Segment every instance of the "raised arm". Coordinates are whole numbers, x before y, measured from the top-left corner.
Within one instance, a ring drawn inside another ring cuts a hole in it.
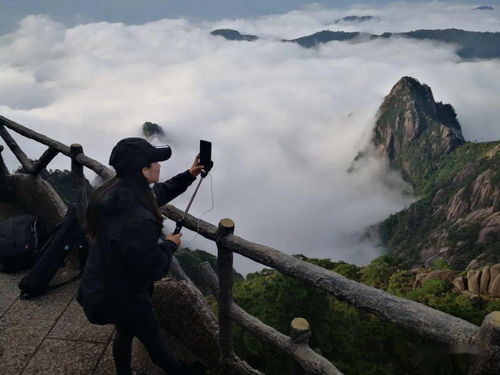
[[[192,166],[187,170],[162,183],[158,183],[153,186],[153,190],[155,194],[158,205],[161,207],[181,194],[189,187],[196,178],[197,175],[200,174],[204,166],[199,164],[199,155],[197,155],[194,161]]]

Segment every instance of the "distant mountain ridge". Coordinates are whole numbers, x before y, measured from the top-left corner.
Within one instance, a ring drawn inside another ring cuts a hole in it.
[[[253,41],[258,39],[258,37],[254,35],[244,34],[242,34],[236,30],[230,29],[216,29],[211,32],[212,35],[217,36],[221,36],[228,40],[245,41]]]
[[[500,141],[478,143],[464,141],[453,106],[434,101],[430,87],[419,83],[415,78],[403,77],[393,88],[380,107],[371,141],[376,153],[387,161],[388,165],[401,173],[404,179],[413,186],[419,199],[407,208],[391,216],[378,226],[383,245],[404,265],[410,267],[428,266],[437,259],[442,259],[455,269],[475,268],[500,261]]]
[[[459,29],[453,29],[433,30],[421,29],[413,31],[400,33],[384,33],[379,35],[360,32],[351,32],[324,30],[317,32],[313,34],[293,39],[283,39],[282,42],[287,42],[296,43],[305,48],[311,48],[333,41],[348,41],[352,40],[369,41],[381,38],[389,38],[396,37],[423,40],[427,40],[458,45],[457,55],[465,59],[484,58],[500,58],[500,32],[483,32],[467,31]],[[242,40],[253,41],[258,39],[258,36],[252,35],[244,35],[235,30],[225,29],[213,30],[212,35],[220,35],[229,40]]]
[[[378,20],[378,18],[373,16],[368,15],[362,16],[358,16],[355,15],[351,16],[347,16],[340,19],[335,20],[335,24],[342,22],[365,22],[374,20]]]

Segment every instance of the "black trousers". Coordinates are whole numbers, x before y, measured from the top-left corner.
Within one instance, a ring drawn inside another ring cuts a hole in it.
[[[151,305],[148,306],[143,303],[133,305],[133,301],[127,301],[126,306],[123,305],[115,311],[117,312],[115,322],[116,332],[113,344],[113,354],[117,375],[131,375],[131,364],[132,342],[134,337],[138,338],[147,350],[150,356],[152,361],[170,375],[179,375],[183,374],[178,363],[174,359],[168,350],[165,338],[157,318]]]

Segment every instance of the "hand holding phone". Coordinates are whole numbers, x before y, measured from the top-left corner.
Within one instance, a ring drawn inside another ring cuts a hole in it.
[[[200,140],[200,164],[204,166],[203,171],[204,169],[204,174],[201,174],[204,178],[209,171],[210,171],[213,166],[213,163],[211,159],[211,146],[212,146],[211,142],[203,140]]]

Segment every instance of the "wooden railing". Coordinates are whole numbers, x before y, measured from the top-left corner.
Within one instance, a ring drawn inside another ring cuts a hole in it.
[[[438,311],[419,303],[394,296],[383,291],[348,279],[336,273],[313,264],[308,263],[270,247],[249,241],[234,235],[234,222],[229,219],[222,219],[218,226],[206,222],[188,214],[184,219],[184,226],[217,244],[218,254],[219,279],[207,263],[201,265],[200,269],[207,284],[218,299],[219,309],[219,339],[222,356],[228,360],[234,357],[232,344],[231,321],[235,321],[250,333],[264,341],[276,346],[292,357],[307,374],[342,374],[332,363],[309,348],[308,341],[310,334],[309,324],[303,319],[297,318],[292,321],[290,336],[286,336],[247,313],[233,301],[232,294],[233,281],[232,276],[232,254],[235,252],[327,292],[340,300],[348,302],[358,309],[375,314],[423,337],[452,346],[458,351],[475,354],[475,360],[468,373],[469,375],[488,374],[500,374],[500,312],[492,312],[484,320],[480,327],[454,316]],[[0,135],[28,173],[36,174],[43,170],[58,152],[64,154],[72,158],[72,170],[75,174],[75,183],[82,184],[82,166],[87,167],[105,179],[112,177],[115,172],[84,154],[80,145],[67,146],[1,116],[0,117]],[[9,134],[7,128],[50,147],[35,163],[28,158]],[[179,221],[183,216],[183,212],[171,205],[162,207],[162,211],[170,220]],[[0,152],[0,182],[5,171]],[[182,278],[188,278],[179,268],[176,273]],[[80,210],[84,209],[82,196],[80,206]]]

